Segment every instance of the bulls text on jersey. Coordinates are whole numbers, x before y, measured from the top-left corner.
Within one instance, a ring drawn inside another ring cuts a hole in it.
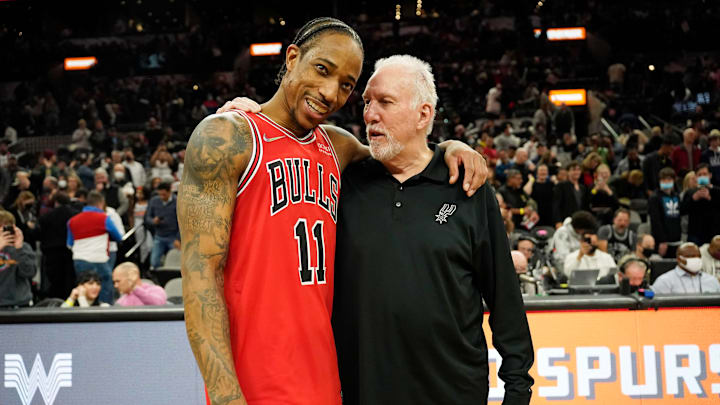
[[[334,173],[325,171],[323,165],[318,162],[314,168],[309,159],[292,158],[276,159],[267,163],[266,167],[270,177],[271,205],[271,216],[275,215],[291,204],[316,204],[331,215],[332,221],[337,222],[337,208],[339,193],[339,182]],[[317,175],[317,188],[311,188],[310,177]]]

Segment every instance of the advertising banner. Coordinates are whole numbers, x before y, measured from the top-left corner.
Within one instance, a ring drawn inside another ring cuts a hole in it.
[[[531,374],[535,379],[532,405],[558,404],[689,404],[696,405],[720,403],[720,308],[668,308],[656,310],[602,310],[530,312],[528,316],[536,355]],[[500,402],[504,393],[502,381],[497,379],[496,372],[501,360],[494,348],[490,353],[491,361],[490,402]],[[487,341],[491,342],[489,328],[486,324]]]
[[[651,310],[596,310],[528,312],[536,356],[531,373],[535,380],[532,405],[557,404],[659,405],[664,404],[720,404],[720,308],[686,308]],[[183,321],[145,321],[141,322],[123,322],[0,324],[0,357],[3,382],[0,386],[0,405],[107,404],[204,404],[204,386],[189,346]],[[501,359],[497,351],[490,348],[490,403],[500,403],[504,393],[502,381],[496,375]]]

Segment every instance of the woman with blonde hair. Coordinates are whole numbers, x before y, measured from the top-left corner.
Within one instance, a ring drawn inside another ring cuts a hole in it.
[[[594,174],[599,165],[603,163],[602,157],[596,152],[590,152],[584,159],[581,164],[582,170],[581,180],[584,185],[589,188],[593,185],[594,181]]]
[[[597,166],[594,177],[594,181],[590,193],[590,204],[591,210],[597,218],[601,220],[602,224],[607,224],[612,221],[613,213],[619,207],[619,203],[614,191],[609,185],[609,182],[611,174],[609,166],[603,163]]]
[[[83,188],[83,184],[82,181],[76,173],[72,173],[67,175],[67,189],[65,190],[69,198],[74,202],[76,198],[75,194],[79,188]]]
[[[681,202],[687,190],[694,189],[698,187],[697,177],[695,171],[690,171],[686,173],[683,179],[681,192],[680,195]]]
[[[35,212],[36,199],[33,193],[29,191],[21,191],[18,195],[9,212],[12,213],[15,219],[16,226],[21,230],[27,243],[28,243],[34,251],[37,238],[38,225],[38,219]]]

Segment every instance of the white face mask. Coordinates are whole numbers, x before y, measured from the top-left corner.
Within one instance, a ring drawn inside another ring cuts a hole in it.
[[[67,186],[67,181],[63,180],[59,180],[58,183],[59,188],[62,189],[66,188]]]
[[[700,258],[695,257],[691,257],[689,258],[684,258],[686,262],[684,266],[686,270],[690,271],[692,273],[697,273],[701,270],[702,266],[702,259]]]

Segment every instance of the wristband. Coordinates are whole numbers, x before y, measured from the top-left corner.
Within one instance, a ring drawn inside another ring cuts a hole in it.
[[[519,214],[521,215],[524,215],[525,211],[524,208],[520,208],[519,210]]]
[[[72,298],[68,298],[65,302],[68,306],[73,307],[75,303],[75,302]]]

